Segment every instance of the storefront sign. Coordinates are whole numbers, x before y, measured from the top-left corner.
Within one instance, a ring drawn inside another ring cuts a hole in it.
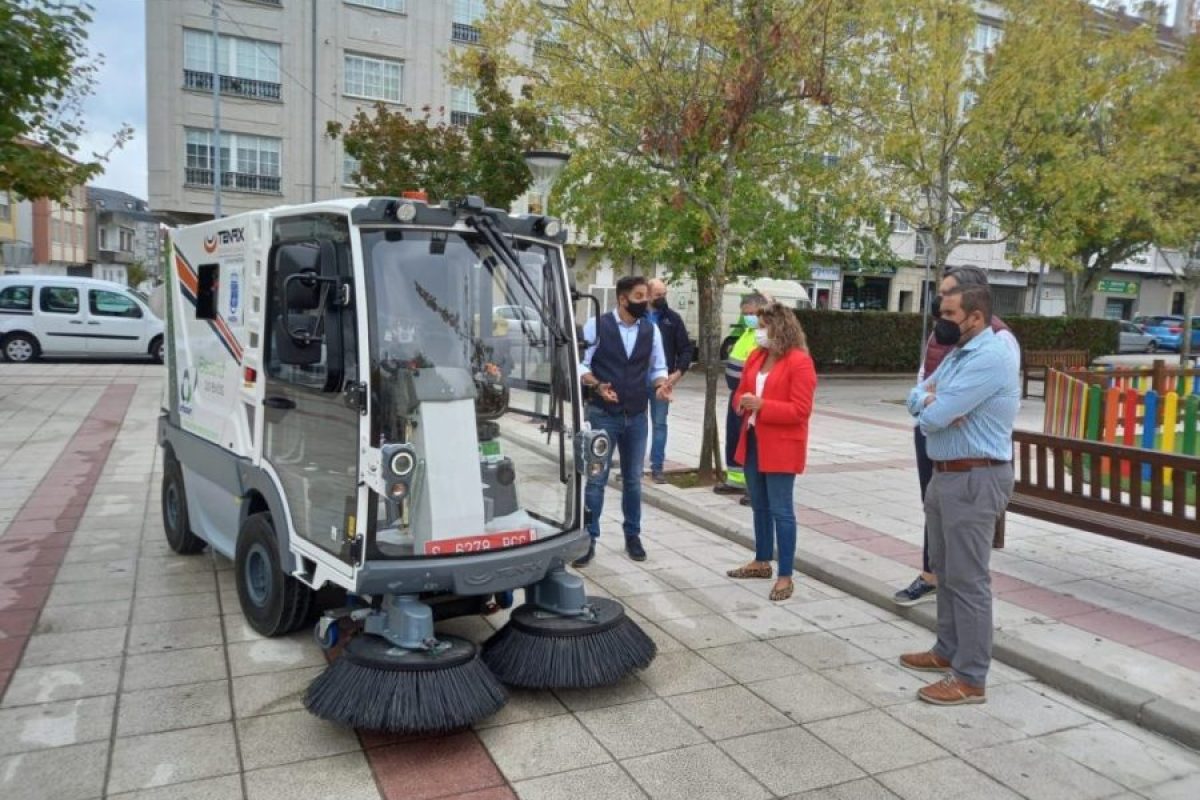
[[[1133,296],[1137,296],[1139,288],[1139,284],[1134,281],[1125,281],[1104,279],[1099,281],[1098,287],[1098,291],[1102,293]]]
[[[812,267],[810,271],[812,281],[836,281],[840,279],[841,273],[838,268],[820,267]]]

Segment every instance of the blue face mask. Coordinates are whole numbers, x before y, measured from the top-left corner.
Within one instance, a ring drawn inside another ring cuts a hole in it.
[[[747,314],[743,316],[744,324],[751,329],[757,328],[758,324],[758,319],[757,315]]]

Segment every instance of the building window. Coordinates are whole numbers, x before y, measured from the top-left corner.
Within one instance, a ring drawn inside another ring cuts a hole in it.
[[[1009,236],[1005,242],[1005,256],[1010,259],[1011,259],[1017,256],[1020,250],[1020,242],[1016,238]]]
[[[358,55],[346,54],[344,62],[345,74],[345,94],[369,99],[397,103],[402,101],[403,64],[397,61]]]
[[[386,11],[398,13],[404,13],[406,10],[406,0],[345,0],[347,4],[361,6]]]
[[[915,249],[914,251],[916,256],[925,256],[927,251],[926,235],[918,234],[915,238]]]
[[[107,237],[108,232],[106,228],[100,228],[98,232],[98,244],[100,250],[108,250]]]
[[[989,215],[980,211],[972,216],[960,238],[975,241],[983,241],[991,238],[991,225]],[[956,226],[960,224],[965,216],[964,212],[954,212],[953,221]]]
[[[220,149],[221,188],[258,193],[278,194],[281,190],[280,159],[281,139],[233,133],[222,133]],[[214,185],[214,171],[216,159],[213,149],[212,131],[201,129],[186,129],[186,146],[185,183],[190,186],[209,187]]]
[[[346,186],[358,186],[358,181],[357,175],[361,169],[361,161],[347,154],[343,154],[342,173],[342,184]]]
[[[474,119],[481,116],[473,88],[457,86],[451,88],[451,123],[456,126],[465,127]]]
[[[11,218],[11,202],[7,192],[0,192],[0,221],[9,221]]]
[[[990,23],[980,22],[976,26],[973,45],[975,50],[982,52],[986,52],[994,48],[999,42],[1002,36],[1002,29],[998,26]]]
[[[218,44],[218,55],[221,92],[251,98],[279,100],[281,96],[280,71],[280,44],[251,39],[221,35]],[[185,28],[184,35],[184,88],[212,92],[213,61],[212,33]]]
[[[1175,291],[1172,296],[1171,314],[1181,316],[1184,314],[1184,302],[1185,296],[1183,291]]]
[[[452,41],[474,44],[480,42],[481,34],[478,24],[486,14],[485,0],[454,0],[454,9],[452,31]]]
[[[896,212],[889,213],[889,225],[892,233],[907,233],[911,231],[911,226],[905,218]]]
[[[132,230],[122,228],[119,232],[120,248],[121,252],[133,252],[133,246],[134,234]]]

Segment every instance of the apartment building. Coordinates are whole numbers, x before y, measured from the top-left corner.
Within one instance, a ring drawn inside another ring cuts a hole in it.
[[[477,111],[470,88],[452,86],[446,63],[453,48],[476,45],[487,0],[166,0],[147,3],[149,205],[173,222],[186,223],[212,218],[218,185],[222,215],[287,203],[301,203],[354,193],[350,178],[356,165],[325,132],[328,121],[348,122],[356,111],[379,102],[416,110],[426,107],[454,124],[465,124]],[[925,294],[924,241],[902,218],[892,218],[890,240],[899,268],[862,271],[836,263],[814,263],[805,284],[814,305],[830,309],[920,311]],[[999,313],[1063,314],[1065,307],[1062,275],[1035,265],[1018,268],[993,218],[978,216],[950,258],[950,265],[976,265],[989,271]],[[1139,313],[1167,313],[1177,299],[1172,267],[1179,259],[1154,253],[1121,266],[1123,276],[1103,283],[1093,313],[1128,318]],[[979,0],[974,49],[984,53],[1002,37],[1002,8],[993,0]],[[581,284],[609,288],[626,269],[581,252]],[[216,80],[220,93],[220,144],[215,147],[213,87]],[[1177,34],[1188,24],[1188,0],[1177,0]]]
[[[325,133],[329,121],[348,123],[356,111],[379,102],[419,110],[426,106],[449,121],[465,123],[476,111],[470,89],[452,86],[447,75],[447,56],[453,46],[469,46],[479,40],[477,21],[485,14],[485,0],[219,0],[175,0],[146,3],[149,189],[151,208],[180,223],[212,218],[217,184],[224,215],[287,203],[302,203],[353,193],[349,178],[356,166]],[[220,94],[220,144],[215,148],[213,82],[217,80]],[[217,43],[214,67],[214,23]]]
[[[88,244],[89,260],[93,265],[94,277],[121,282],[126,282],[128,265],[139,264],[153,277],[160,275],[162,246],[159,220],[150,210],[146,201],[124,192],[88,186],[87,196],[90,213]]]

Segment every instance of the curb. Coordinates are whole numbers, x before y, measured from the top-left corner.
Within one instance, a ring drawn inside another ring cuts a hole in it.
[[[1196,750],[1200,750],[1200,712],[1054,652],[1000,631],[995,635],[993,649],[995,658],[1059,690],[1154,732],[1164,735]],[[795,564],[796,570],[931,630],[936,629],[936,611],[928,606],[898,607],[892,600],[893,590],[885,584],[836,562],[798,549]],[[724,524],[705,515],[702,508],[691,505],[653,486],[643,485],[642,496],[648,504],[753,551],[753,537],[740,526]]]

